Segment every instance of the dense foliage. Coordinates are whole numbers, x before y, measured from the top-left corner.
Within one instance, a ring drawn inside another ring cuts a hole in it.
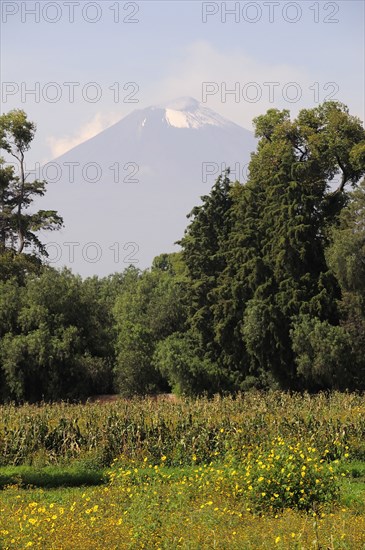
[[[117,392],[127,396],[171,391],[188,395],[234,392],[252,387],[317,391],[325,389],[365,389],[365,180],[365,133],[360,121],[342,104],[329,101],[313,109],[303,110],[291,121],[289,112],[272,109],[254,120],[258,146],[251,158],[249,179],[245,185],[230,180],[228,171],[220,176],[209,194],[192,210],[179,253],[158,255],[150,269],[142,272],[131,266],[121,273],[101,279],[95,277],[84,280],[68,271],[52,270],[41,257],[47,254],[36,231],[58,229],[63,221],[55,211],[28,213],[34,197],[44,194],[46,182],[27,182],[23,160],[36,130],[23,111],[13,111],[0,117],[0,147],[19,162],[19,176],[1,160],[0,175],[0,398],[4,401],[75,399],[97,393]]]
[[[359,120],[349,115],[347,108],[341,104],[329,102],[314,109],[301,111],[295,120],[291,122],[288,112],[273,109],[254,120],[259,144],[250,164],[250,175],[246,185],[230,184],[227,178],[219,178],[209,197],[202,197],[203,204],[192,211],[192,220],[181,242],[183,259],[188,270],[189,330],[193,331],[197,342],[196,357],[209,363],[209,372],[216,372],[215,386],[207,386],[206,390],[243,389],[253,384],[260,387],[275,386],[296,389],[352,388],[363,389],[365,380],[362,374],[363,362],[361,351],[363,347],[364,299],[364,209],[365,183],[358,184],[364,173],[365,134]],[[349,184],[357,188],[354,192],[346,188]]]

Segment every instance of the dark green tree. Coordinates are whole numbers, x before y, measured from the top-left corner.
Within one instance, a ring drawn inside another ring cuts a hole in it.
[[[300,389],[303,379],[297,373],[290,332],[295,318],[301,314],[337,325],[339,321],[339,313],[335,303],[341,292],[335,278],[328,268],[325,255],[331,229],[346,202],[347,184],[355,185],[364,172],[364,156],[365,134],[360,121],[350,115],[344,105],[334,102],[329,102],[314,109],[301,111],[295,120],[291,122],[288,111],[269,110],[267,114],[255,119],[256,135],[259,139],[257,151],[252,157],[247,184],[231,191],[233,201],[228,210],[228,238],[221,239],[217,255],[221,262],[217,277],[200,309],[207,308],[213,315],[206,324],[209,328],[207,342],[211,339],[221,347],[220,361],[231,374],[235,387],[245,387],[245,380],[252,379],[265,386],[272,377],[282,386]],[[194,252],[204,258],[206,254],[195,247]],[[204,278],[199,274],[198,281]]]
[[[112,367],[108,353],[108,328],[104,322],[103,313],[95,295],[85,287],[80,277],[73,275],[69,270],[57,271],[46,267],[40,276],[28,276],[24,286],[20,286],[15,280],[1,282],[0,319],[0,363],[2,387],[1,391],[2,399],[8,399],[32,401],[63,399],[77,399],[95,393],[106,393],[111,391]]]
[[[191,341],[196,342],[196,362],[200,364],[207,364],[216,369],[215,377],[217,384],[215,391],[223,390],[228,384],[226,372],[221,369],[221,348],[215,336],[214,315],[216,304],[216,298],[214,292],[220,275],[226,267],[225,247],[231,228],[230,210],[232,206],[232,184],[229,178],[229,169],[224,174],[220,175],[214,185],[209,195],[201,197],[202,204],[194,208],[187,218],[191,219],[184,236],[179,243],[182,247],[182,258],[186,267],[186,298],[188,305],[188,316],[189,338],[184,348],[191,350]]]
[[[174,255],[171,259],[166,255],[162,255],[154,260],[152,270],[141,273],[134,268],[130,268],[126,285],[117,300],[114,309],[116,337],[116,352],[115,381],[117,390],[123,395],[148,394],[169,390],[169,384],[162,374],[158,364],[153,361],[154,352],[157,344],[172,334],[183,329],[185,318],[181,280],[176,274],[173,265],[178,261]]]
[[[346,387],[361,389],[365,389],[365,361],[364,357],[365,341],[365,181],[364,179],[355,191],[350,194],[348,205],[342,210],[339,224],[333,230],[331,234],[331,243],[326,254],[328,263],[339,283],[341,290],[341,297],[339,304],[341,329],[345,332],[350,343],[351,351],[347,355],[347,364],[351,374],[348,378]]]
[[[21,110],[14,110],[0,116],[0,149],[16,160],[19,170],[19,175],[15,176],[15,170],[13,166],[6,166],[3,157],[0,158],[0,253],[9,250],[19,254],[28,248],[32,253],[47,256],[47,251],[36,234],[41,230],[57,230],[62,226],[63,220],[54,210],[39,210],[33,213],[27,212],[35,197],[44,196],[46,182],[37,180],[28,181],[25,166],[25,154],[29,149],[35,133],[36,128],[34,123],[29,121],[25,112]]]
[[[292,347],[295,354],[295,360],[297,371],[302,387],[311,391],[317,391],[327,389],[344,390],[348,389],[353,390],[362,388],[363,384],[358,385],[359,379],[355,372],[356,368],[352,360],[350,335],[339,325],[332,325],[327,320],[323,321],[307,314],[301,314],[296,318],[291,331]]]
[[[169,384],[173,392],[178,395],[192,396],[202,394],[212,394],[219,390],[220,381],[217,377],[217,371],[216,366],[209,361],[206,357],[198,352],[199,348],[199,342],[196,338],[196,333],[190,330],[183,332],[175,332],[166,338],[158,342],[155,348],[153,358],[153,363]]]

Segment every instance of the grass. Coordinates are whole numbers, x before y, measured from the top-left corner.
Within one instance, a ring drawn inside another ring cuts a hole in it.
[[[105,470],[99,469],[100,470],[83,469],[76,465],[67,467],[49,466],[41,468],[36,468],[29,466],[21,466],[15,467],[9,466],[0,468],[0,488],[2,489],[9,485],[17,485],[20,487],[27,487],[29,486],[43,488],[71,487],[90,486],[99,485],[106,482]]]
[[[288,509],[280,513],[251,513],[244,499],[238,498],[202,473],[208,466],[168,467],[161,464],[157,468],[152,465],[127,470],[123,467],[115,466],[116,475],[109,484],[95,487],[74,487],[51,489],[9,487],[0,493],[0,517],[7,520],[0,527],[0,547],[4,550],[30,548],[66,550],[133,549],[182,549],[197,550],[214,548],[231,550],[264,549],[350,549],[359,550],[365,547],[365,518],[358,506],[365,495],[365,486],[361,478],[344,477],[341,482],[343,495],[338,503],[321,507],[309,513]],[[357,468],[365,465],[357,463]],[[215,468],[221,470],[222,464]]]
[[[365,462],[357,461],[352,461],[342,465],[342,471],[347,473],[342,482],[341,493],[341,503],[348,508],[351,509],[358,514],[365,514]]]

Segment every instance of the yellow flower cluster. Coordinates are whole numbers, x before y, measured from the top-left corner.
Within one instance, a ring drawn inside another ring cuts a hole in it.
[[[336,466],[329,464],[324,457],[327,453],[321,455],[315,447],[299,442],[293,444],[286,442],[282,437],[276,437],[269,448],[249,453],[243,463],[242,473],[239,483],[242,492],[251,502],[251,506],[257,510],[281,510],[285,508],[310,509],[317,504],[333,502],[338,496],[339,490],[338,477],[335,473]]]

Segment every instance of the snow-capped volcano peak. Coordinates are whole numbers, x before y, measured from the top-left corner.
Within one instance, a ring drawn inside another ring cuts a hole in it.
[[[169,126],[177,128],[185,128],[198,129],[206,125],[217,126],[226,126],[231,123],[210,109],[206,107],[195,99],[190,97],[183,97],[159,106],[159,108],[164,110],[164,119]]]
[[[41,209],[50,210],[56,203],[65,220],[65,227],[58,235],[52,234],[50,256],[54,258],[54,243],[61,252],[54,261],[54,266],[67,265],[85,275],[105,275],[113,271],[122,271],[127,265],[134,264],[143,269],[151,265],[153,258],[162,252],[176,251],[174,244],[183,234],[187,223],[185,215],[200,203],[200,197],[207,194],[216,179],[227,167],[231,167],[231,179],[245,181],[246,164],[256,147],[256,140],[251,132],[224,118],[195,99],[185,97],[162,105],[155,104],[132,112],[113,125],[55,159],[51,163],[61,168],[61,177],[51,181]],[[75,248],[75,263],[70,258],[64,243],[76,241],[81,245]],[[92,258],[96,248],[99,260],[89,260],[87,249]],[[54,177],[51,168],[43,172],[48,178]],[[81,223],[80,210],[84,212]],[[95,247],[89,248],[91,242]]]

